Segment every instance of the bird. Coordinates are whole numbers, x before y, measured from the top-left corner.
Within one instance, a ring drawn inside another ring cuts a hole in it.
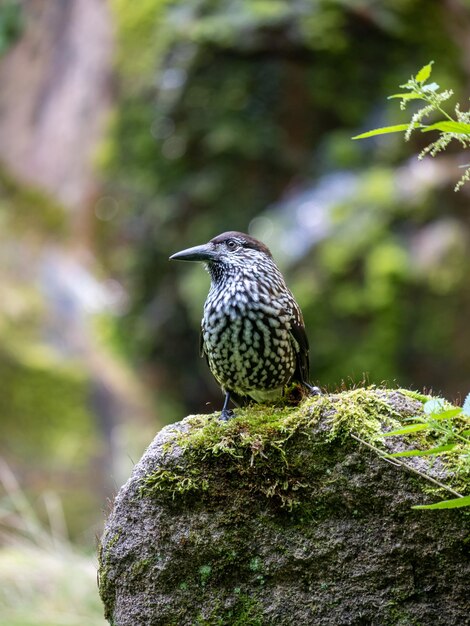
[[[311,385],[309,381],[309,347],[302,312],[266,245],[248,234],[236,231],[229,231],[214,237],[207,243],[189,248],[171,255],[170,260],[203,262],[211,278],[211,286],[205,303],[201,325],[200,342],[201,356],[205,356],[211,372],[225,394],[225,398],[220,418],[225,421],[233,417],[233,411],[228,408],[230,399],[247,397],[259,402],[272,402],[281,396],[287,384],[297,382],[313,395],[321,394],[319,388]]]

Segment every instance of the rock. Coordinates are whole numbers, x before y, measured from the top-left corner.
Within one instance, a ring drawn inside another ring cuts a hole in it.
[[[434,511],[412,510],[411,505],[434,501],[422,490],[433,487],[424,477],[386,462],[376,452],[350,436],[354,432],[361,440],[383,447],[380,431],[394,428],[402,420],[423,411],[419,396],[397,391],[359,389],[303,401],[297,408],[252,407],[237,411],[237,417],[225,424],[212,416],[193,416],[160,431],[119,493],[101,541],[99,585],[107,619],[115,626],[290,625],[340,626],[345,625],[443,625],[468,623],[468,597],[469,563],[464,541],[468,540],[468,515],[461,509]],[[441,460],[427,463],[427,468],[444,481],[449,473]],[[404,447],[403,440],[392,445]]]

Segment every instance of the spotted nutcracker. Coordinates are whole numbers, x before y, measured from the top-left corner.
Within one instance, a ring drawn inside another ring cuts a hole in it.
[[[281,396],[284,388],[290,382],[297,381],[314,395],[320,393],[318,388],[309,385],[309,347],[301,310],[274,261],[270,251],[263,243],[248,235],[240,232],[230,231],[217,236],[205,244],[193,247],[174,254],[169,259],[204,262],[211,278],[211,287],[205,303],[201,329],[201,355],[205,355],[212,373],[226,395],[220,419],[226,420],[233,415],[228,408],[231,393],[237,397],[248,396],[258,402],[269,401]]]

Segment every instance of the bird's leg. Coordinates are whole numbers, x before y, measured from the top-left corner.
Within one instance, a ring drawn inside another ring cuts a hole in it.
[[[230,392],[226,390],[226,393],[223,407],[221,413],[221,414],[219,419],[223,421],[227,421],[233,417],[233,411],[230,409],[228,409],[228,405],[230,400]]]
[[[315,396],[318,395],[322,395],[322,393],[319,387],[310,385],[310,384],[302,380],[301,384],[309,391],[309,395]]]

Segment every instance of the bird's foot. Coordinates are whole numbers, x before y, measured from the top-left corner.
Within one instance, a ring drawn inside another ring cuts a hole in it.
[[[224,408],[221,413],[219,419],[221,421],[227,421],[234,417],[234,413],[233,410],[225,408]]]
[[[319,387],[310,385],[310,384],[303,382],[305,383],[302,383],[304,387],[308,390],[309,394],[310,395],[314,396],[323,395]]]

